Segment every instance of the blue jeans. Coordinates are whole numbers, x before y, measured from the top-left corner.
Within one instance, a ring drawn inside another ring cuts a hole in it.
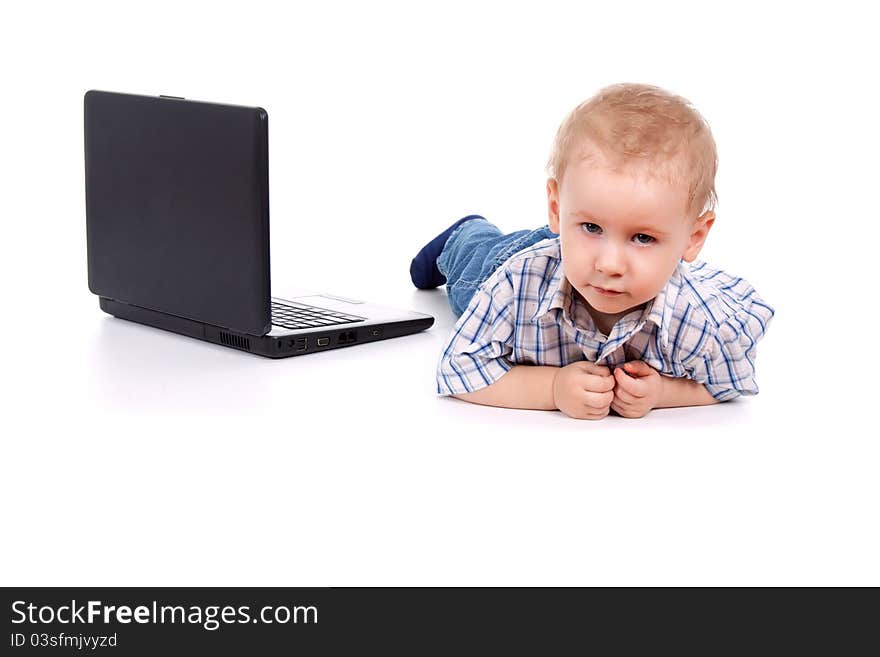
[[[505,261],[517,252],[527,248],[545,239],[558,237],[546,226],[532,230],[523,230],[504,235],[496,226],[482,217],[476,216],[460,225],[450,236],[437,260],[437,267],[447,280],[446,284],[449,302],[453,311],[457,317],[463,313],[477,289]]]

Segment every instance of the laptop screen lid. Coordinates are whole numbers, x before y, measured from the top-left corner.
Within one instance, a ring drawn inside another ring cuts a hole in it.
[[[121,302],[254,335],[265,335],[271,328],[270,291],[268,169],[268,117],[262,108],[233,106],[168,98],[90,91],[84,97],[87,241],[89,289],[95,294]]]

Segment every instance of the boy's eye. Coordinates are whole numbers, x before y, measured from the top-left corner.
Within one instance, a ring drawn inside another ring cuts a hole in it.
[[[656,241],[653,237],[646,234],[639,233],[632,238],[638,243],[644,245],[650,244]],[[601,231],[601,227],[593,223],[586,222],[581,224],[584,231],[591,234],[596,234]]]

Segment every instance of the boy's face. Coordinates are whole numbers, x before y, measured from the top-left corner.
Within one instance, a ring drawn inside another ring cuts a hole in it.
[[[565,172],[561,185],[552,179],[548,183],[549,227],[560,236],[563,268],[570,285],[604,321],[600,323],[604,331],[619,318],[654,298],[665,285],[681,259],[690,262],[696,258],[714,221],[714,213],[708,212],[694,220],[686,215],[686,192],[657,179],[620,172],[588,160],[571,163]]]

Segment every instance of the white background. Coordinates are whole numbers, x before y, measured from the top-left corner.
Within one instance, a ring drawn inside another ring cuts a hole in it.
[[[695,3],[539,3],[76,3],[4,8],[2,105],[3,433],[0,460],[0,585],[880,585],[876,410],[877,78],[876,25],[857,3],[742,3],[726,11]],[[574,421],[559,413],[494,409],[434,396],[434,367],[453,322],[444,291],[418,292],[408,282],[408,262],[421,245],[460,216],[480,212],[508,231],[545,223],[544,167],[555,130],[568,110],[606,84],[622,81],[658,84],[690,99],[711,124],[720,152],[718,219],[700,258],[748,279],[778,313],[758,351],[759,396],[714,407],[654,411],[641,420]],[[272,361],[104,316],[87,288],[81,96],[92,88],[262,106],[270,115],[273,292],[294,285],[432,313],[437,324],[419,335],[310,356]]]

